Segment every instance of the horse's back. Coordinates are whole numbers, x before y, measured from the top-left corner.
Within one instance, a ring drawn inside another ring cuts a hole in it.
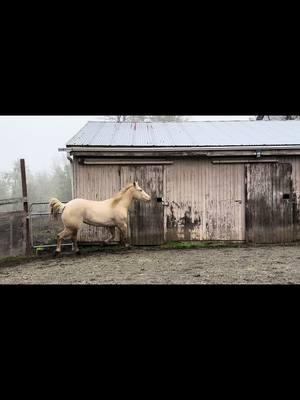
[[[85,199],[77,198],[72,200],[66,205],[69,207],[85,207],[95,205],[100,202],[96,201],[88,200]]]
[[[64,211],[62,215],[62,219],[65,225],[71,227],[77,228],[78,229],[82,223],[83,222],[87,207],[91,206],[91,203],[97,203],[91,201],[78,198],[79,199],[74,199],[67,203],[65,207]]]
[[[74,199],[69,202],[66,206],[62,217],[64,224],[75,227],[78,229],[83,222],[93,224],[98,224],[111,225],[113,217],[113,210],[110,205],[110,201],[109,200],[101,202],[82,199]]]

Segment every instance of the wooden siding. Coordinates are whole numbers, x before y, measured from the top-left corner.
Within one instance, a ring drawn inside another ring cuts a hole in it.
[[[235,240],[242,241],[246,240],[246,181],[245,164],[213,165],[210,159],[183,159],[170,158],[172,165],[163,165],[163,184],[162,196],[166,206],[163,206],[164,234],[164,240]],[[96,200],[103,200],[115,194],[126,183],[137,177],[135,166],[105,165],[79,165],[76,156],[73,163],[74,173],[74,197],[81,197]],[[296,156],[291,157],[278,157],[279,163],[291,163],[292,169],[293,235],[293,240],[300,240],[300,157]],[[89,227],[85,227],[80,237],[82,241],[94,242],[106,240],[108,234],[105,229]],[[162,190],[155,177],[151,184],[158,194]],[[138,168],[153,168],[147,165]],[[140,232],[141,239],[145,233]]]
[[[281,160],[281,162],[290,163],[292,166],[292,173],[293,193],[293,211],[294,233],[294,240],[296,241],[300,241],[300,157],[286,157]]]
[[[167,219],[166,240],[227,240],[240,241],[245,240],[245,202],[244,179],[244,165],[214,165],[208,160],[177,161],[173,166],[166,166],[166,189],[165,200],[169,205],[166,209]]]
[[[74,198],[84,198],[84,199],[100,201],[110,198],[120,190],[120,183],[119,166],[79,165],[76,159],[73,164],[74,172]],[[101,242],[105,240],[110,236],[108,230],[105,228],[100,228],[84,225],[79,235],[79,241],[84,242]],[[117,231],[116,236],[116,240],[119,240],[119,234]]]
[[[247,183],[246,188],[247,193],[246,210],[246,221],[247,241],[251,243],[283,243],[292,242],[294,237],[293,208],[292,164],[279,163],[277,164],[254,164],[246,166],[246,179]]]
[[[142,202],[134,202],[129,211],[129,229],[130,243],[134,245],[158,245],[164,243],[164,208],[161,202],[157,202],[157,198],[163,198],[163,186],[164,166],[157,165],[147,166],[121,166],[121,183],[123,188],[128,182],[138,181],[139,185],[151,196],[151,201],[146,203]]]
[[[74,197],[100,201],[111,197],[128,184],[137,180],[146,192],[150,194],[152,198],[151,203],[143,203],[135,202],[129,211],[129,237],[132,244],[139,245],[154,245],[163,243],[164,239],[164,210],[162,204],[157,203],[157,197],[163,197],[163,166],[158,165],[136,166],[100,165],[83,165],[74,160]],[[79,239],[82,242],[92,242],[96,243],[104,241],[109,235],[108,231],[104,228],[98,228],[85,225],[80,232]],[[116,240],[119,241],[119,233],[116,229]]]

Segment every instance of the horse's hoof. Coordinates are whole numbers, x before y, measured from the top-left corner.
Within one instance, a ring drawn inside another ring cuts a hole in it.
[[[56,250],[53,254],[54,257],[61,257],[61,252],[57,251]]]
[[[76,251],[75,254],[77,256],[81,256],[82,255],[81,251]]]

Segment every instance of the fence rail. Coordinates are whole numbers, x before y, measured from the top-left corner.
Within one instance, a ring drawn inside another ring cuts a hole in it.
[[[28,212],[28,199],[26,175],[25,159],[20,159],[20,168],[22,192],[22,197],[16,198],[4,199],[0,200],[0,206],[21,203],[23,210],[21,214],[17,216],[14,212],[6,213],[1,211],[0,216],[2,219],[0,234],[0,255],[7,254],[7,246],[9,246],[9,254],[12,255],[19,254],[20,249],[22,249],[22,254],[31,255],[30,234],[30,230]]]
[[[23,202],[23,198],[22,197],[20,198],[16,198],[4,199],[0,199],[0,206],[14,204],[21,203]]]

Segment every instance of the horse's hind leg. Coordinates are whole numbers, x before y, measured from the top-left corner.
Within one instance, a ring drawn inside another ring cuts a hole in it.
[[[115,227],[108,227],[109,233],[110,233],[110,237],[103,242],[106,243],[106,244],[115,239]]]
[[[128,228],[126,223],[124,223],[117,226],[120,231],[121,237],[120,236],[120,241],[122,246],[129,247],[128,240]]]
[[[78,246],[78,239],[77,237],[78,231],[76,231],[78,230],[74,231],[72,236],[73,248],[73,252],[74,250],[77,255],[80,255],[80,250]]]

